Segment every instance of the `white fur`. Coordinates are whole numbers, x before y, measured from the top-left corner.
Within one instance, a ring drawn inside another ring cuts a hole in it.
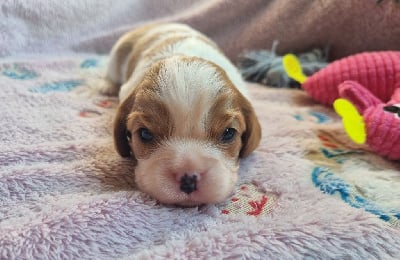
[[[215,99],[224,84],[221,78],[216,73],[214,69],[203,62],[193,62],[189,64],[183,64],[174,56],[167,59],[160,73],[158,81],[161,87],[160,99],[165,100],[170,111],[175,111],[173,114],[174,118],[174,122],[185,122],[185,124],[178,124],[181,126],[180,133],[186,135],[193,131],[205,131],[204,126],[206,120],[207,114]]]
[[[237,175],[238,165],[226,159],[217,148],[211,146],[207,143],[188,139],[174,139],[166,142],[148,158],[143,160],[138,160],[138,165],[135,171],[135,179],[139,187],[145,192],[156,198],[163,203],[174,203],[184,205],[194,205],[208,203],[210,204],[222,201],[231,193],[238,177]],[[194,193],[186,194],[180,190],[178,182],[181,176],[186,173],[199,175],[198,188]]]

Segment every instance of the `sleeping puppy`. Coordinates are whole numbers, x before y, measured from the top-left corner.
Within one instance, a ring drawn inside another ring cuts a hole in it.
[[[144,26],[127,33],[121,37],[112,49],[106,80],[110,83],[101,92],[111,94],[119,94],[120,103],[114,123],[114,138],[116,149],[121,156],[126,157],[132,156],[136,160],[135,180],[139,188],[162,203],[190,206],[221,202],[231,194],[238,177],[238,168],[239,158],[248,156],[259,144],[261,136],[261,129],[249,99],[245,84],[237,70],[212,41],[202,34],[183,24],[160,24]]]

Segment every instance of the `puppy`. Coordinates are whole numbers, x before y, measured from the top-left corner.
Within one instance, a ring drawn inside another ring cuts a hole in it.
[[[237,70],[212,41],[199,32],[183,24],[151,24],[128,32],[119,39],[112,50],[106,79],[109,83],[103,92],[110,94],[119,94],[120,104],[114,121],[114,138],[116,149],[121,156],[126,157],[132,156],[136,162],[135,180],[139,188],[162,203],[190,206],[222,202],[231,194],[238,177],[239,158],[248,156],[258,146],[261,136],[261,128],[249,99],[245,84]]]

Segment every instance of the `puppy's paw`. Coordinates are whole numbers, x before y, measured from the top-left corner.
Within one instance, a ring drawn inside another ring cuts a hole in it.
[[[100,95],[117,96],[119,90],[119,86],[114,83],[102,74],[96,73],[90,73],[86,72],[86,73],[81,75],[84,80],[84,83],[73,91],[76,96],[85,97],[91,97]]]
[[[77,97],[84,98],[90,98],[101,95],[105,95],[110,96],[114,95],[116,96],[118,92],[118,89],[110,82],[102,78],[86,78],[83,84],[72,91],[72,94]]]
[[[117,96],[119,91],[119,87],[118,84],[114,83],[114,82],[107,78],[105,78],[98,82],[97,88],[100,94],[111,96]]]

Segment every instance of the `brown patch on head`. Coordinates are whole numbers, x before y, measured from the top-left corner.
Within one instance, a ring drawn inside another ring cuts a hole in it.
[[[213,106],[210,110],[208,117],[208,123],[207,127],[210,141],[214,143],[228,158],[238,159],[240,150],[242,146],[242,141],[240,137],[245,132],[246,128],[245,120],[239,108],[235,106],[234,102],[234,98],[229,88],[225,92],[220,94],[216,100],[215,104]],[[228,141],[224,141],[224,135],[226,131],[232,131],[233,128],[234,134],[233,139]]]
[[[211,110],[210,119],[210,129],[214,134],[213,139],[216,140],[217,134],[221,134],[228,128],[234,128],[237,132],[237,136],[231,144],[220,145],[227,155],[233,157],[238,155],[243,158],[246,157],[258,147],[261,139],[262,130],[254,110],[251,104],[232,83],[223,69],[215,65],[218,72],[226,83],[226,90],[221,93],[220,94]]]
[[[127,68],[126,75],[132,75],[133,72],[140,58],[150,58],[148,57],[141,57],[146,50],[148,50],[149,45],[157,41],[159,41],[160,42],[156,44],[158,45],[152,47],[151,52],[154,56],[158,54],[164,49],[170,45],[171,45],[184,39],[188,37],[186,36],[174,37],[168,37],[161,41],[158,40],[165,35],[163,34],[154,34],[152,35],[143,37],[140,41],[138,41],[135,47],[131,53],[129,59]]]
[[[134,154],[137,159],[145,159],[149,157],[153,151],[157,149],[163,141],[169,137],[172,131],[173,127],[170,117],[169,111],[163,103],[153,95],[147,91],[139,91],[134,105],[132,110],[134,111],[129,114],[127,122],[127,127],[132,136],[131,141],[131,147]],[[152,137],[152,141],[143,141],[140,136],[144,128]]]
[[[116,50],[115,53],[115,64],[118,64],[117,70],[121,71],[123,62],[127,57],[129,55],[134,52],[137,53],[143,51],[145,47],[137,44],[138,40],[144,36],[148,31],[160,25],[157,23],[153,23],[146,25],[142,26],[125,34],[119,39],[115,45]],[[119,71],[118,75],[122,74]],[[118,83],[123,83],[122,81]]]
[[[169,114],[167,108],[155,95],[158,91],[158,84],[154,81],[157,77],[161,64],[159,63],[152,67],[142,81],[123,102],[119,107],[114,122],[114,143],[119,154],[125,158],[131,155],[135,158],[144,158],[150,154],[152,150],[155,150],[161,139],[165,138],[171,131],[172,126],[169,119]],[[142,142],[139,135],[141,127],[149,130],[154,137],[153,142]],[[131,144],[128,140],[128,135],[131,135]]]

